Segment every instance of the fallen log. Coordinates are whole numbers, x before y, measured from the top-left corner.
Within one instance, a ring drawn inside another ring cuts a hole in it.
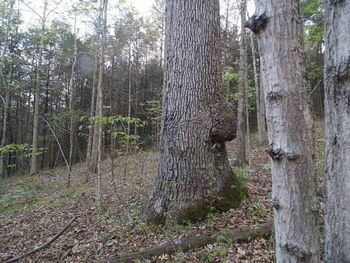
[[[193,249],[205,246],[205,245],[217,242],[219,237],[223,237],[225,240],[229,240],[233,242],[247,242],[257,237],[266,237],[271,235],[272,229],[272,222],[269,222],[257,225],[247,228],[237,228],[232,230],[222,231],[211,231],[199,233],[195,235],[185,237],[178,239],[173,239],[165,242],[161,244],[142,249],[140,251],[123,253],[117,255],[113,257],[108,261],[109,263],[126,262],[132,262],[135,260],[148,259],[155,256],[160,256],[164,254],[172,254],[178,251],[184,252]]]
[[[5,262],[5,263],[9,263],[16,262],[37,252],[42,249],[47,248],[52,243],[67,230],[70,226],[79,216],[75,216],[72,220],[67,223],[54,237],[45,243],[34,249],[30,251],[29,252],[15,258],[10,259],[6,261]]]

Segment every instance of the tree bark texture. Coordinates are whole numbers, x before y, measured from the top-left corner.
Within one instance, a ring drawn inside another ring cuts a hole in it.
[[[224,104],[222,95],[220,54],[219,43],[220,32],[219,13],[219,0],[167,0],[166,5],[166,19],[165,56],[165,70],[163,92],[160,152],[160,160],[155,190],[149,204],[148,211],[148,219],[157,223],[164,223],[170,219],[177,221],[201,219],[211,209],[225,210],[238,204],[243,193],[229,165],[226,151],[225,142],[235,138],[235,116],[233,108]]]
[[[313,168],[312,118],[310,113],[305,74],[302,51],[303,46],[299,10],[299,1],[295,0],[289,1],[285,0],[277,1],[268,0],[264,1],[256,0],[256,12],[249,20],[246,25],[257,35],[261,65],[261,79],[263,83],[265,95],[269,143],[269,152],[272,162],[272,195],[274,206],[274,219],[276,246],[276,262],[320,262],[318,227],[318,209],[315,188],[315,178]]]
[[[247,124],[246,120],[247,110],[246,111],[247,103],[247,56],[246,33],[245,29],[246,15],[246,0],[240,0],[240,11],[241,27],[240,50],[239,73],[239,92],[238,111],[237,120],[236,143],[236,164],[239,165],[247,163],[246,152],[247,128]]]
[[[325,3],[325,114],[326,124],[326,171],[325,175],[326,189],[325,241],[325,262],[350,262],[350,1],[336,1],[326,0]]]

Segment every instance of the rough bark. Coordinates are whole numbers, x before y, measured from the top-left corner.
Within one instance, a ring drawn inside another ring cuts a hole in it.
[[[279,1],[265,0],[267,1],[256,0],[256,13],[247,21],[247,26],[257,35],[261,66],[262,79],[265,95],[269,142],[269,152],[272,163],[272,196],[274,204],[274,219],[276,246],[276,262],[320,262],[318,227],[317,221],[318,215],[318,209],[315,188],[315,178],[313,170],[312,127],[312,121],[309,106],[302,51],[303,46],[299,10],[299,1],[295,0],[291,1],[283,0]]]
[[[325,175],[326,189],[325,241],[325,262],[350,262],[350,165],[350,1],[336,1],[326,0],[325,3],[325,114],[326,124],[326,171]]]
[[[240,202],[243,192],[229,166],[226,149],[225,141],[232,140],[235,136],[235,123],[233,110],[223,103],[224,99],[221,95],[222,86],[220,82],[221,72],[219,41],[220,34],[219,11],[219,0],[192,0],[188,1],[168,0],[166,4],[166,15],[165,64],[162,110],[160,151],[160,160],[155,190],[149,204],[147,214],[149,220],[158,223],[164,223],[171,219],[175,221],[192,220],[203,218],[211,209],[225,210],[235,206]]]
[[[246,152],[247,126],[246,117],[247,91],[247,56],[246,33],[245,29],[246,17],[246,0],[240,0],[240,12],[241,28],[240,49],[239,72],[239,94],[237,122],[236,141],[236,164],[241,165],[247,163]]]
[[[41,24],[42,28],[41,29],[41,36],[39,45],[38,50],[38,57],[36,71],[35,87],[34,98],[34,107],[33,126],[32,145],[31,162],[30,175],[34,175],[38,173],[37,165],[38,143],[38,131],[39,117],[40,97],[40,93],[42,64],[42,56],[44,41],[45,29],[47,6],[48,4],[46,0],[44,4],[44,9]]]

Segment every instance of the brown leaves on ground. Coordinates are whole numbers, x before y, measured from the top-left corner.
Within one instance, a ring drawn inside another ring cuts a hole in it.
[[[115,160],[114,179],[111,175],[111,163],[107,159],[103,164],[103,202],[104,212],[99,216],[96,201],[96,178],[90,178],[90,182],[84,183],[86,171],[85,165],[75,165],[71,189],[65,186],[66,172],[63,167],[35,177],[21,177],[9,180],[5,183],[5,187],[0,196],[0,262],[27,252],[49,240],[70,220],[76,215],[80,215],[77,221],[49,247],[21,261],[22,262],[100,262],[109,258],[114,254],[131,250],[136,251],[143,247],[158,244],[167,239],[187,235],[193,232],[208,229],[223,229],[250,226],[254,224],[271,220],[272,216],[270,162],[265,150],[266,147],[255,147],[252,151],[252,167],[236,168],[235,171],[244,179],[249,192],[249,198],[243,202],[239,208],[224,213],[208,215],[206,220],[195,224],[177,225],[163,227],[150,227],[142,222],[142,212],[153,188],[156,173],[158,157],[156,153],[134,153],[126,159],[122,156]],[[174,255],[164,255],[144,262],[272,262],[274,258],[273,239],[258,238],[248,243],[233,243],[228,240],[218,238],[217,242],[198,250],[185,253],[179,252]],[[233,152],[234,142],[228,146],[231,157]]]

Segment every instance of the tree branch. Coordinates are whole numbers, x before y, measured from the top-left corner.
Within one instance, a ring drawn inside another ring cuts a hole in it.
[[[19,260],[31,255],[37,252],[42,249],[46,248],[51,245],[54,241],[66,231],[70,226],[79,216],[75,216],[69,223],[65,225],[65,227],[60,230],[54,237],[47,242],[29,252],[20,256],[11,259],[5,262],[6,263],[10,263],[19,261]]]

